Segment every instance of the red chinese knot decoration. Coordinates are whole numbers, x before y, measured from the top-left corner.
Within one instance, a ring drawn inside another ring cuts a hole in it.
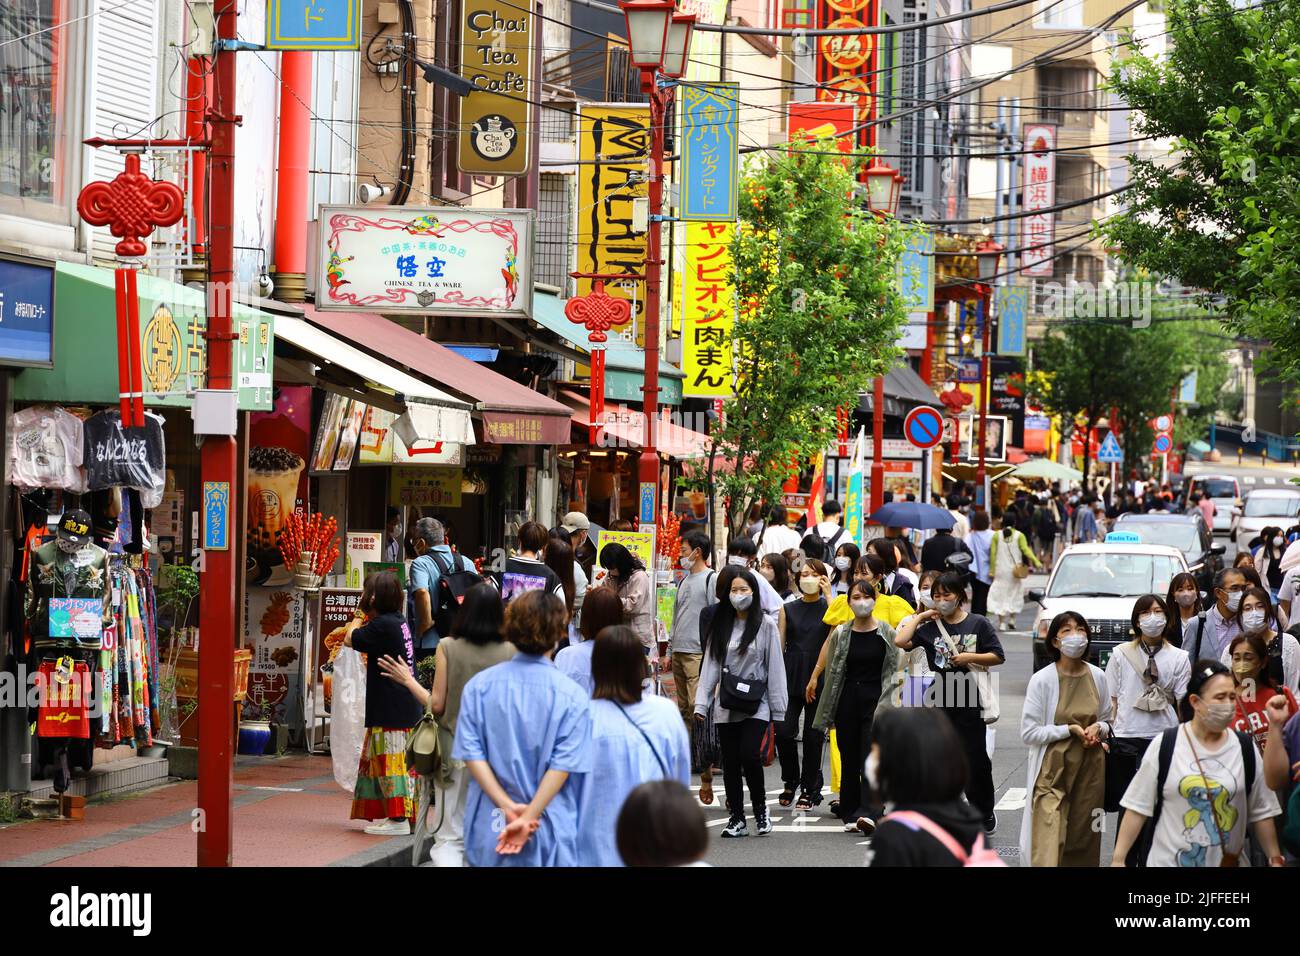
[[[589,444],[596,445],[599,422],[604,410],[605,346],[610,328],[628,323],[631,318],[631,304],[626,300],[609,295],[604,288],[604,279],[596,278],[591,292],[586,295],[572,298],[565,304],[565,313],[569,320],[587,328],[591,359],[591,386]]]
[[[77,209],[83,220],[94,226],[108,226],[112,235],[119,238],[115,247],[120,263],[115,276],[119,349],[119,392],[121,417],[124,428],[144,426],[140,325],[136,273],[139,264],[120,261],[141,258],[148,253],[147,237],[159,226],[169,226],[179,221],[184,211],[184,194],[176,184],[153,180],[140,171],[140,154],[128,153],[125,158],[125,170],[110,182],[99,181],[88,184],[79,195]]]

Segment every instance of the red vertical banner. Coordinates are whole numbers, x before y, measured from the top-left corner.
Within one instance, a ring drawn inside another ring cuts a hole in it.
[[[856,144],[871,147],[875,142],[874,126],[867,126],[876,116],[875,94],[877,89],[876,65],[878,53],[874,35],[864,33],[826,36],[818,38],[817,77],[820,83],[830,85],[818,89],[818,100],[849,103],[855,106],[855,125],[862,127],[857,133]],[[840,30],[863,29],[877,24],[878,0],[818,0],[818,24],[820,28]]]

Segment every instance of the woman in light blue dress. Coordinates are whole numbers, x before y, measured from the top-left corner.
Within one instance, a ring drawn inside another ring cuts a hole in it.
[[[690,746],[687,732],[674,702],[643,691],[643,683],[648,673],[643,647],[635,631],[625,625],[604,628],[596,639],[592,657],[593,698],[590,705],[592,724],[592,769],[582,780],[579,807],[578,865],[584,866],[623,866],[616,844],[618,816],[628,795],[639,785],[651,780],[671,779],[690,785]]]

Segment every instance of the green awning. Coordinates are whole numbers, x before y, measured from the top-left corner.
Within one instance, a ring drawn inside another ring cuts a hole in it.
[[[24,370],[15,377],[14,398],[18,401],[116,405],[119,399],[115,283],[113,270],[59,262],[55,277],[55,368]],[[193,401],[185,392],[205,386],[206,352],[205,292],[143,274],[138,277],[142,375],[146,405],[189,407]],[[234,328],[240,338],[235,344],[241,410],[271,410],[275,318],[271,314],[236,303],[233,308]]]

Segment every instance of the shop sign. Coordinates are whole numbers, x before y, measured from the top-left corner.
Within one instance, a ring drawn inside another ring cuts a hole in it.
[[[869,81],[876,54],[873,34],[825,35],[819,39],[818,79],[824,85],[818,88],[817,100],[848,103],[854,105],[856,125],[868,122],[874,114],[873,84]],[[837,30],[863,29],[877,21],[875,0],[820,0],[819,20],[825,28]],[[864,129],[855,139],[869,139]]]
[[[205,550],[224,551],[230,549],[230,483],[225,481],[205,481],[203,485],[203,542],[202,546]]]
[[[1057,128],[1055,124],[1025,123],[1022,141],[1025,145],[1022,176],[1023,208],[1027,216],[1022,221],[1021,246],[1021,275],[1049,277],[1054,274],[1054,213],[1041,211],[1052,207],[1055,203],[1056,156],[1055,149]]]
[[[905,248],[899,258],[899,295],[906,308],[913,312],[929,312],[934,310],[934,235],[929,229],[923,229],[908,235]]]
[[[346,628],[358,612],[362,592],[360,588],[350,589],[320,589],[316,628],[314,636],[315,651],[312,659],[313,669],[311,685],[313,686],[321,667],[332,662],[331,655],[341,647]],[[328,713],[327,708],[317,705],[317,716]],[[322,682],[332,679],[326,675],[321,675]],[[324,695],[327,700],[330,695]]]
[[[321,206],[317,309],[443,315],[492,315],[527,318],[531,316],[533,211],[428,207],[386,207],[391,213],[364,206]]]
[[[1009,430],[1007,442],[1016,447],[1023,447],[1025,426],[1025,377],[1016,360],[999,356],[989,356],[989,413],[1007,418]]]
[[[461,504],[461,491],[464,471],[460,468],[427,468],[406,466],[393,468],[390,489],[389,505],[401,506],[458,508]]]
[[[383,552],[383,531],[367,532],[346,532],[345,567],[345,580],[348,588],[361,588],[364,580],[363,571],[365,564],[382,560]]]
[[[312,473],[325,473],[349,470],[358,448],[361,430],[367,407],[364,402],[346,398],[334,393],[327,393],[313,448],[311,467]]]
[[[650,143],[648,106],[579,104],[578,115],[578,194],[576,206],[577,273],[614,275],[644,275],[646,242],[644,233],[633,230],[633,200],[649,196],[646,176]],[[608,281],[604,289],[612,296],[625,299],[632,303],[632,320],[638,331],[637,344],[643,344],[646,289],[644,279]],[[594,279],[577,279],[576,295],[586,295],[593,291]]]
[[[151,404],[189,406],[193,402],[187,391],[204,386],[206,379],[206,346],[207,320],[201,304],[196,306],[186,302],[147,301],[141,293],[141,356],[145,397]],[[244,410],[266,410],[272,408],[273,318],[265,313],[238,314],[235,321],[239,337],[234,347],[239,389],[239,409]],[[154,307],[144,318],[150,304]]]
[[[54,359],[54,267],[44,264],[0,258],[0,366],[19,366],[52,367]]]
[[[685,221],[734,222],[737,216],[738,192],[739,83],[683,84],[679,86],[683,115],[681,151],[682,159],[681,196],[679,218]]]
[[[321,51],[360,50],[362,0],[268,0],[266,50],[300,50]]]
[[[483,435],[486,442],[500,444],[563,444],[569,441],[571,419],[562,416],[529,414],[525,413],[484,411],[482,415],[483,425]]]
[[[249,688],[243,710],[244,716],[253,719],[263,719],[263,706],[270,708],[271,720],[301,727],[301,661],[307,612],[305,592],[296,589],[250,586],[245,589],[246,646],[251,649]]]
[[[466,445],[457,442],[416,440],[414,447],[408,448],[394,432],[393,424],[397,416],[390,412],[372,406],[367,408],[360,429],[357,450],[357,462],[362,465],[377,464],[463,465]],[[412,405],[417,414],[423,410],[424,406]]]
[[[1027,344],[1027,324],[1029,296],[1029,288],[1025,286],[997,286],[995,290],[995,311],[998,321],[998,334],[996,352],[1004,356],[1022,356],[1026,354]]]
[[[985,431],[985,461],[1004,461],[1006,457],[1006,449],[1008,437],[1008,422],[1006,418],[998,416],[987,416]],[[968,415],[959,419],[959,434],[961,457],[968,461],[978,461],[978,449],[975,444],[975,437],[978,433],[979,419],[977,415]]]
[[[609,543],[619,543],[625,546],[634,557],[640,560],[647,569],[653,575],[655,566],[654,557],[654,531],[617,532],[608,530],[601,530],[597,536],[597,555]]]
[[[853,105],[828,102],[812,103],[792,103],[788,109],[788,134],[791,141],[798,139],[823,139],[834,137],[835,148],[848,154],[854,146],[854,137],[850,135],[838,135],[852,130],[855,125],[855,111]]]
[[[685,375],[681,390],[684,396],[718,398],[731,397],[734,393],[734,348],[732,338],[735,322],[735,291],[731,244],[735,227],[732,223],[687,223],[683,276],[683,317],[682,368]]]
[[[533,17],[524,4],[511,3],[506,0],[467,0],[463,7],[460,60],[462,76],[478,88],[461,99],[458,165],[461,172],[479,175],[521,175],[527,172],[529,160],[530,114],[533,93],[532,52]]]

